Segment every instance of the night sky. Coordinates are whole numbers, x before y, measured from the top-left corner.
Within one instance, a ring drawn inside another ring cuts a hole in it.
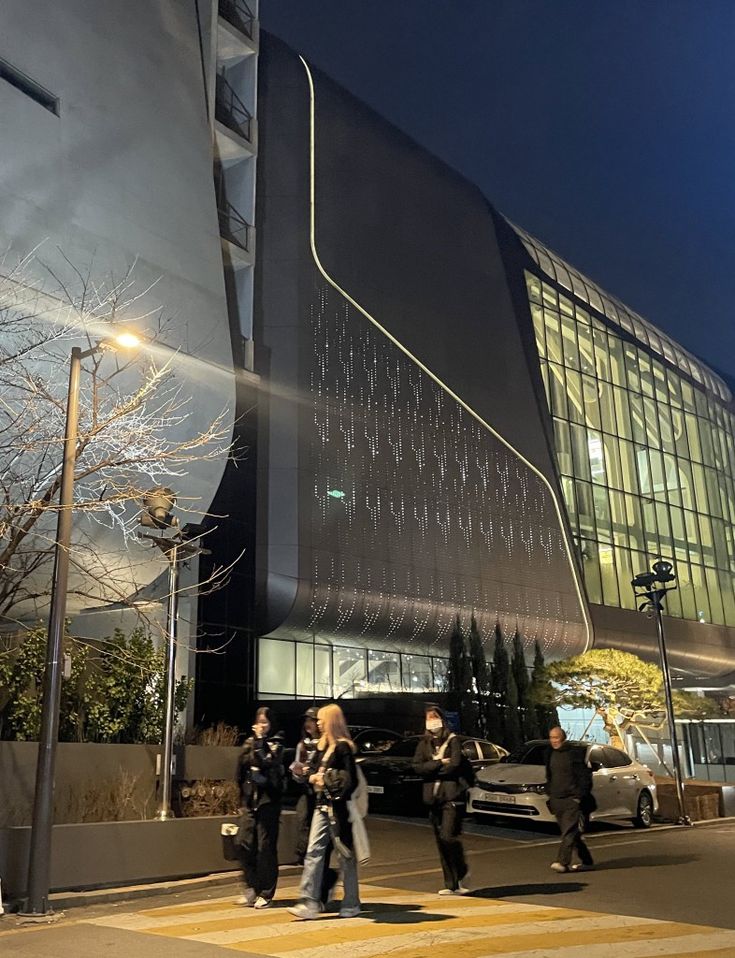
[[[735,328],[731,310],[735,267],[735,0],[360,0],[261,0],[261,26],[285,40],[306,58],[475,183],[498,208],[590,277],[715,367],[735,377]]]

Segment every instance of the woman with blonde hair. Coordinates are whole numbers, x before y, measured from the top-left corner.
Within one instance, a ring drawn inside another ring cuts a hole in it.
[[[317,726],[320,736],[308,780],[315,793],[315,805],[300,887],[300,902],[288,910],[300,920],[318,919],[323,909],[320,898],[327,853],[332,843],[341,860],[344,894],[339,913],[342,918],[356,917],[361,910],[353,834],[348,805],[357,785],[357,772],[354,755],[355,747],[350,737],[342,710],[337,704],[330,704],[319,709],[317,716]]]

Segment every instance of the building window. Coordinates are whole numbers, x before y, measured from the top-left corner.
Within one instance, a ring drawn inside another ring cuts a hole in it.
[[[578,546],[590,601],[634,609],[630,578],[660,555],[675,562],[680,592],[670,594],[667,610],[670,615],[735,626],[735,598],[733,592],[735,560],[735,418],[721,402],[721,391],[708,371],[696,369],[647,326],[625,315],[604,299],[604,312],[590,297],[590,305],[601,313],[600,319],[551,284],[526,271],[526,283],[546,394],[553,425],[556,459],[569,518]],[[654,355],[660,353],[696,374],[697,387]],[[640,339],[638,346],[623,339],[610,324],[622,325]]]

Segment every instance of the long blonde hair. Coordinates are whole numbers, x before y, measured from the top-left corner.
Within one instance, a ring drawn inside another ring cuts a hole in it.
[[[322,732],[317,747],[322,752],[333,752],[338,741],[346,741],[355,752],[355,746],[351,739],[343,712],[337,704],[331,703],[320,708],[317,714],[317,720],[322,723]]]

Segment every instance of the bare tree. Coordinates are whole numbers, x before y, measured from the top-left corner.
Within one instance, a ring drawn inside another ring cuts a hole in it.
[[[49,590],[61,472],[70,350],[73,345],[95,346],[124,325],[145,331],[148,346],[132,359],[102,347],[85,360],[81,384],[79,433],[75,474],[75,524],[71,558],[70,591],[79,604],[90,601],[124,603],[153,576],[158,559],[133,543],[143,494],[163,484],[180,490],[191,471],[211,461],[213,471],[231,451],[232,414],[228,402],[203,424],[189,384],[178,375],[179,360],[172,350],[158,348],[177,326],[159,307],[152,311],[144,306],[152,299],[152,287],[137,288],[131,267],[122,278],[95,279],[92,266],[82,271],[62,255],[62,270],[45,266],[33,255],[10,265],[8,255],[0,264],[0,620],[31,619],[45,606]],[[200,519],[203,511],[200,502],[179,498],[178,507]],[[210,585],[226,576],[226,570],[215,570]]]

